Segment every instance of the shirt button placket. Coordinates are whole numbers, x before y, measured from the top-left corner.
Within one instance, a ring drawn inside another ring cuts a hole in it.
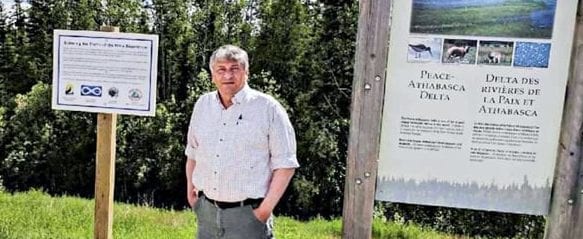
[[[221,159],[222,153],[224,148],[223,143],[225,140],[225,132],[227,131],[227,127],[228,112],[224,108],[221,112],[220,120],[217,122],[220,122],[216,133],[217,138],[215,138],[218,142],[215,146],[215,154],[214,167],[211,175],[212,186],[210,187],[216,196],[221,197],[220,192],[217,187],[220,183],[219,175],[218,173],[221,167]]]

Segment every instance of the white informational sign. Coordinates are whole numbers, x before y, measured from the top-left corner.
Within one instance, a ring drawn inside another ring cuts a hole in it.
[[[53,84],[52,109],[107,113],[112,113],[147,116],[155,116],[156,97],[158,35],[83,31],[55,30],[53,48]]]
[[[577,1],[563,0],[400,0],[393,2],[390,48],[388,60],[387,81],[383,114],[376,200],[541,215],[548,213],[566,85],[569,68]]]

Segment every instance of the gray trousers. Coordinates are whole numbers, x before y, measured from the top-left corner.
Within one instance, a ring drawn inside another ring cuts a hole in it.
[[[273,239],[273,215],[268,219],[267,223],[263,223],[257,219],[253,213],[253,209],[250,205],[241,207],[237,207],[226,209],[220,209],[208,201],[202,196],[197,201],[194,206],[194,210],[197,216],[197,226],[198,228],[196,238],[201,239]]]

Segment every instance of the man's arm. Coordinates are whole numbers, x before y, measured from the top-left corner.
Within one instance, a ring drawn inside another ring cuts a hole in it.
[[[274,170],[268,191],[266,196],[260,206],[254,210],[255,216],[261,221],[265,223],[268,219],[273,211],[275,207],[283,195],[289,183],[295,172],[295,168],[281,168]]]
[[[187,197],[190,207],[193,207],[196,202],[198,198],[197,191],[192,182],[192,176],[196,165],[196,161],[188,158],[187,157],[186,168],[187,188]]]

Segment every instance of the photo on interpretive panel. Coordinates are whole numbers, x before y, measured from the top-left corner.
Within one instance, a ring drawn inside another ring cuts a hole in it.
[[[551,192],[551,185],[548,179],[546,184],[533,184],[526,174],[522,182],[516,182],[509,185],[500,185],[493,183],[486,183],[474,181],[462,182],[454,182],[446,180],[434,179],[419,180],[411,178],[378,176],[377,181],[377,189],[376,198],[377,200],[425,205],[439,206],[491,211],[510,212],[533,215],[544,215],[548,213],[549,204]]]
[[[445,63],[471,64],[476,64],[477,48],[477,40],[450,39],[445,39],[443,46],[442,62]]]
[[[555,16],[557,0],[412,0],[412,8],[410,32],[415,33],[453,35],[487,36],[495,37],[551,39]]]
[[[512,63],[512,59],[514,46],[514,42],[496,41],[479,41],[478,58],[478,64],[489,65],[493,65],[510,66]]]
[[[526,67],[549,68],[549,60],[551,48],[551,44],[547,43],[520,42],[519,42],[517,42],[516,45],[514,60],[514,66],[521,67]]]
[[[441,54],[442,44],[443,39],[439,38],[429,38],[411,37],[409,41],[407,48],[407,62],[434,62],[439,63],[441,58]]]

